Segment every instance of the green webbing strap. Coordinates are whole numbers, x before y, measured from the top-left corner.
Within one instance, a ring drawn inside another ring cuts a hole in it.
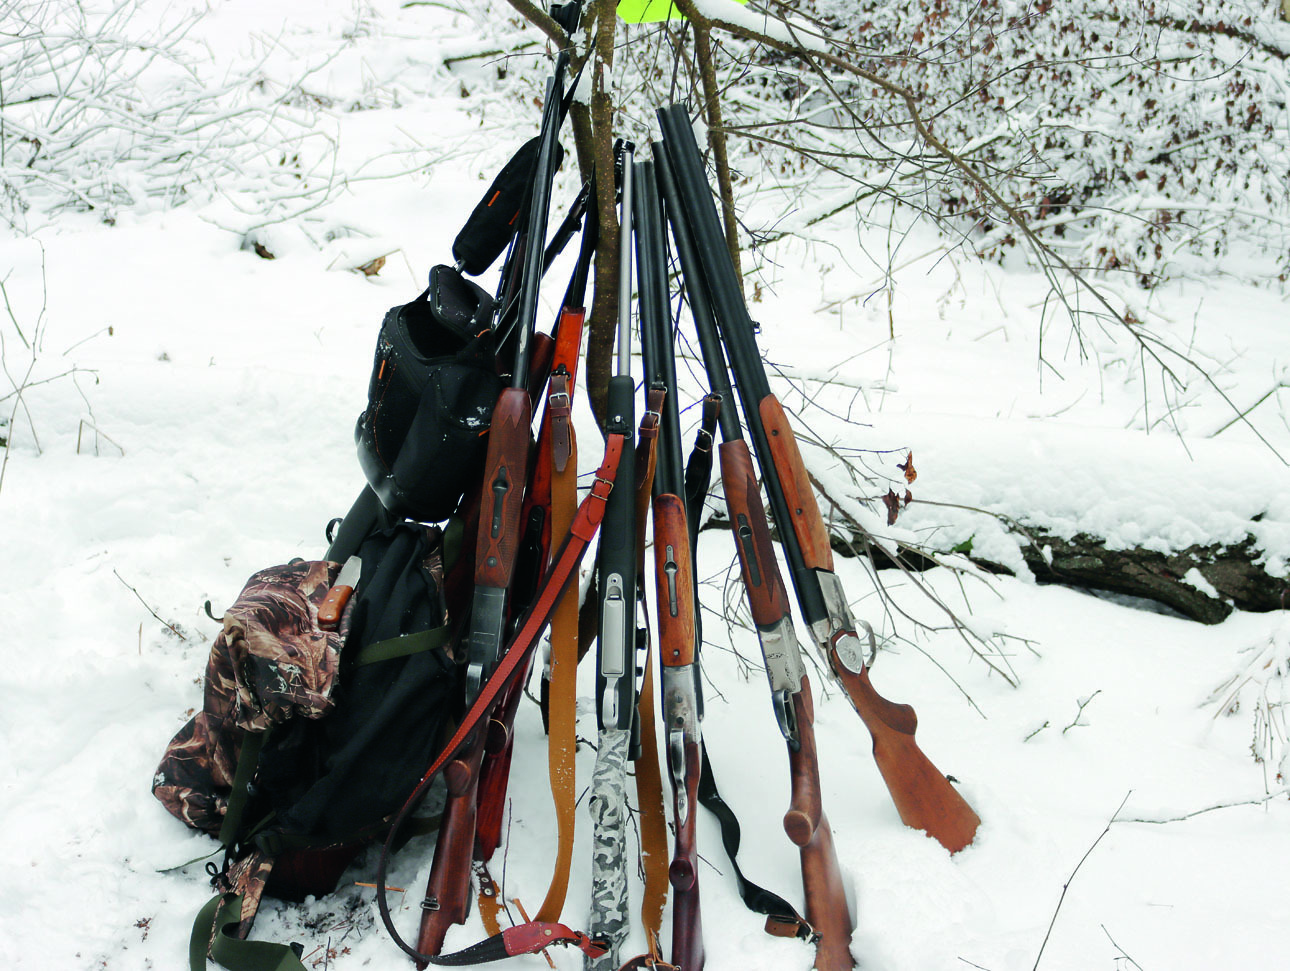
[[[204,906],[197,916],[190,940],[190,971],[206,971],[208,943],[210,955],[217,963],[231,971],[307,971],[296,952],[291,946],[258,941],[241,940],[235,936],[235,927],[240,922],[243,897],[237,894],[225,893],[215,897]]]
[[[360,649],[354,662],[355,666],[360,666],[415,654],[444,646],[450,639],[450,628],[445,625],[440,627],[414,633],[402,635],[366,645]]]
[[[248,732],[244,734],[225,814],[218,836],[220,843],[226,847],[230,847],[238,840],[243,817],[249,797],[249,787],[256,770],[260,753],[269,731],[260,732]]]
[[[462,553],[465,541],[465,524],[463,519],[455,515],[447,520],[443,528],[441,544],[443,568],[445,574],[451,571]]]

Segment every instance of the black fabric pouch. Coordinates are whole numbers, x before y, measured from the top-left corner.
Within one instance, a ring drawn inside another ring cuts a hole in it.
[[[416,300],[387,312],[378,338],[366,406],[356,425],[355,436],[361,467],[370,486],[392,515],[426,522],[441,522],[453,513],[467,487],[477,480],[485,457],[491,412],[504,383],[496,373],[493,335],[487,327],[492,307],[491,297],[450,267],[436,267],[431,277],[431,287]]]

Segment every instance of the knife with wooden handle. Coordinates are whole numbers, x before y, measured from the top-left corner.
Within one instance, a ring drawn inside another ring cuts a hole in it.
[[[361,559],[357,556],[350,556],[340,571],[335,583],[318,609],[318,623],[325,629],[334,629],[338,624],[341,616],[358,582],[361,572]]]

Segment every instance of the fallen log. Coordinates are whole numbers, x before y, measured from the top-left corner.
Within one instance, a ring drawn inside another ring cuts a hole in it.
[[[1290,609],[1290,579],[1273,575],[1260,562],[1262,555],[1252,535],[1237,545],[1195,545],[1169,554],[1140,547],[1116,549],[1108,547],[1104,539],[1086,533],[1067,538],[1055,535],[1043,527],[1025,524],[1023,534],[1011,529],[1027,566],[1037,582],[1125,594],[1159,603],[1192,620],[1211,625],[1221,623],[1236,609],[1259,612]],[[965,556],[980,569],[995,575],[1016,575],[1012,568],[974,555],[970,549],[938,550],[899,544],[895,556],[858,531],[841,532],[841,523],[830,524],[832,549],[842,557],[868,556],[876,569],[905,569],[920,573],[943,564],[941,558],[953,551]],[[728,521],[714,515],[704,527],[729,529]]]

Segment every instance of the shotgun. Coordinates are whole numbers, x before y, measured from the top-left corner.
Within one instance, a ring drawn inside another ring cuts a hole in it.
[[[395,944],[418,963],[455,966],[500,960],[508,956],[541,951],[555,944],[576,946],[589,957],[598,957],[607,951],[607,944],[556,922],[537,920],[509,928],[453,955],[438,956],[419,952],[400,937],[389,904],[386,883],[391,853],[407,820],[438,776],[466,749],[492,709],[530,661],[542,632],[550,621],[558,603],[572,585],[585,552],[599,531],[623,456],[630,453],[625,436],[611,433],[606,438],[604,455],[587,496],[579,504],[569,528],[539,586],[537,596],[521,620],[502,657],[445,747],[431,764],[391,822],[376,868],[376,899],[382,923]]]
[[[664,234],[653,161],[638,164],[638,261],[641,343],[647,388],[664,390],[657,449],[652,506],[659,662],[661,667],[661,702],[665,752],[673,799],[674,848],[667,876],[673,892],[671,965],[690,971],[701,971],[704,963],[696,830],[699,786],[702,770],[702,740],[698,689],[696,601],[681,449],[673,338],[669,308]]]
[[[546,90],[541,135],[526,225],[527,244],[521,270],[515,356],[510,385],[501,392],[493,410],[480,500],[474,564],[475,573],[470,625],[466,641],[466,705],[474,704],[499,661],[506,632],[506,604],[519,542],[524,487],[527,481],[532,403],[528,387],[528,362],[542,268],[563,78],[569,55],[561,51]],[[439,954],[448,926],[465,921],[468,910],[471,868],[476,836],[479,780],[487,733],[481,725],[444,771],[448,792],[426,893],[417,950],[423,954]]]
[[[593,822],[592,901],[588,933],[609,946],[603,957],[586,961],[587,971],[618,971],[618,952],[627,931],[627,875],[624,854],[627,832],[625,783],[636,703],[635,673],[637,561],[635,546],[635,499],[630,488],[617,488],[609,495],[597,553],[598,599],[596,706],[599,730],[598,748],[589,804]],[[616,161],[621,180],[619,311],[616,374],[609,379],[605,431],[633,442],[635,385],[630,374],[632,273],[633,145],[622,143]],[[616,481],[625,484],[633,479],[634,456],[624,451]]]
[[[556,322],[553,354],[545,363],[550,386],[536,444],[523,515],[524,532],[512,585],[510,615],[517,620],[534,600],[549,560],[552,541],[563,540],[577,504],[575,447],[570,412],[584,323],[583,301],[588,273],[598,236],[594,217],[585,226],[577,261]],[[514,726],[527,676],[515,681],[490,719],[479,785],[479,802],[474,861],[480,915],[490,933],[500,932],[501,894],[487,866],[500,842],[515,737]],[[566,709],[555,716],[560,729],[552,733],[550,759],[558,825],[556,864],[553,870],[553,892],[537,913],[536,920],[557,920],[562,908],[573,843],[575,747],[573,679],[576,656],[577,591],[563,599],[551,623],[550,645],[567,644],[571,627],[573,661],[562,655],[570,669],[562,679],[560,704]]]
[[[981,819],[915,742],[916,716],[911,706],[890,702],[877,693],[870,681],[858,629],[834,566],[829,537],[793,433],[782,406],[771,391],[756,342],[754,324],[749,315],[702,168],[702,161],[685,106],[679,103],[658,112],[677,187],[736,381],[740,401],[747,421],[803,618],[832,672],[872,736],[874,758],[903,823],[931,834],[953,854],[971,843]],[[871,627],[861,622],[871,646],[874,640]]]
[[[562,427],[568,429],[567,410],[581,346],[584,317],[582,306],[590,263],[594,253],[597,235],[593,218],[585,228],[577,260],[557,318],[550,350],[541,362],[535,342],[531,375],[541,363],[541,379],[530,384],[530,399],[535,402],[548,382],[551,386],[539,431],[521,518],[523,527],[510,594],[509,614],[512,628],[534,597],[549,561],[553,536],[553,502],[552,498],[553,452],[558,425],[557,414],[566,413]],[[481,778],[481,799],[476,856],[487,862],[499,843],[513,741],[513,725],[524,685],[522,678],[504,699],[490,729],[490,739]],[[565,498],[564,530],[576,504],[576,494]],[[581,216],[586,215],[585,188],[573,210]]]
[[[823,813],[814,731],[811,688],[792,621],[785,585],[780,574],[750,452],[735,407],[722,407],[718,416],[722,439],[718,452],[727,510],[733,527],[743,583],[763,655],[775,716],[788,748],[791,787],[790,806],[784,818],[784,829],[799,849],[808,922],[817,948],[814,967],[820,971],[847,971],[855,965],[849,947],[853,924],[827,817]],[[696,252],[667,157],[660,156],[659,168],[700,345],[711,392],[729,402],[732,396],[727,369],[714,319],[695,266]],[[796,936],[792,921],[770,917],[767,931]]]

